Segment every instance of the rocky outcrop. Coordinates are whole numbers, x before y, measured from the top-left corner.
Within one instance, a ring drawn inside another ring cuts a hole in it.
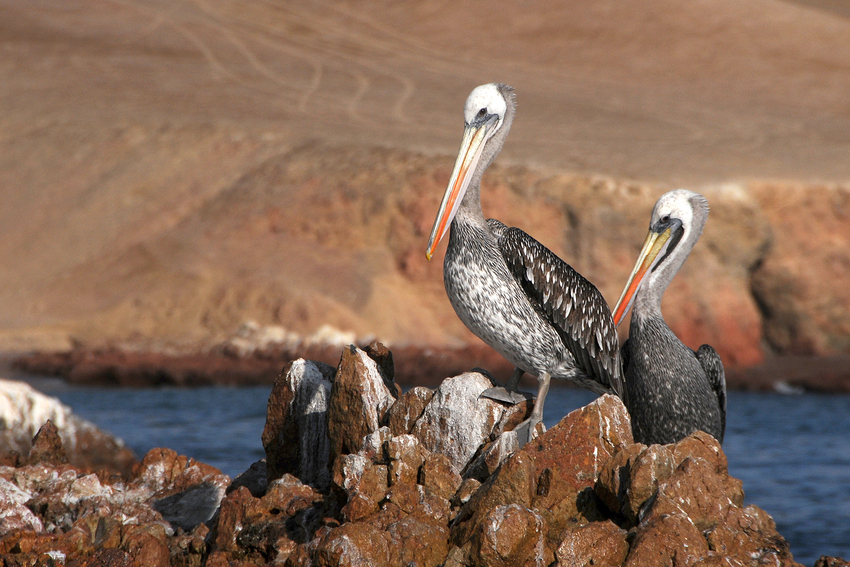
[[[827,355],[846,354],[850,352],[850,286],[836,284],[850,279],[850,221],[850,187],[838,185],[805,186],[788,184],[761,183],[754,185],[752,192],[771,227],[771,248],[753,274],[753,293],[763,312],[765,338],[775,351],[790,354]]]
[[[288,365],[271,394],[264,438],[268,457],[233,482],[216,470],[163,448],[151,451],[126,480],[86,474],[61,461],[62,444],[50,427],[44,428],[27,460],[16,467],[0,467],[0,554],[8,565],[32,565],[63,561],[69,565],[144,565],[328,567],[342,565],[447,567],[713,565],[797,567],[788,545],[767,513],[755,506],[744,506],[742,484],[728,474],[726,459],[717,441],[700,431],[675,444],[646,446],[633,442],[627,411],[618,398],[606,395],[573,412],[520,449],[503,441],[522,415],[475,398],[489,380],[475,372],[448,379],[435,392],[420,390],[397,397],[386,355],[380,348],[347,348],[337,369],[301,359]],[[343,422],[343,412],[332,418],[333,407],[350,407],[347,438],[304,420],[318,415]],[[310,446],[320,449],[305,467],[298,460]],[[818,565],[843,565],[843,560],[823,557]],[[488,466],[473,465],[489,454]],[[367,399],[376,413],[364,410]]]
[[[73,414],[70,409],[55,398],[42,394],[23,382],[0,379],[0,462],[14,465],[33,450],[33,438],[46,422],[56,432],[51,437],[61,438],[63,461],[84,469],[96,470],[101,469],[121,474],[128,474],[136,462],[136,458],[121,440],[101,430],[91,423]],[[39,437],[44,442],[47,437]]]

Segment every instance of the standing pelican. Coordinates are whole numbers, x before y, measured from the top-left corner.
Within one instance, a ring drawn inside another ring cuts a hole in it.
[[[516,366],[506,389],[495,388],[484,393],[490,397],[504,400],[503,394],[515,394],[517,385],[525,371],[538,377],[537,399],[530,417],[517,428],[518,439],[522,445],[533,437],[535,426],[541,421],[544,403],[551,377],[566,379],[599,393],[613,393],[624,396],[616,330],[607,303],[594,286],[540,243],[518,228],[510,228],[495,219],[485,220],[480,201],[481,175],[503,146],[515,113],[515,100],[512,87],[502,84],[486,84],[473,89],[466,102],[464,134],[456,163],[437,215],[426,252],[429,260],[450,225],[451,229],[444,265],[444,281],[447,294],[459,318],[471,331]]]
[[[641,252],[614,312],[614,321],[618,325],[633,304],[629,339],[621,347],[629,409],[635,441],[647,444],[665,444],[675,442],[700,429],[708,433],[722,443],[725,431],[726,413],[726,392],[724,371],[720,358],[711,346],[703,345],[695,352],[683,344],[665,323],[661,313],[661,301],[664,292],[685,261],[702,232],[709,212],[708,202],[702,195],[680,189],[665,193],[656,203],[651,215],[650,228]]]

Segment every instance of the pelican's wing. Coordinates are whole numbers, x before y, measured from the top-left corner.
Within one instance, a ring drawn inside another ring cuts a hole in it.
[[[575,359],[577,367],[589,378],[599,386],[595,391],[615,393],[625,400],[617,332],[608,305],[597,288],[547,248],[520,229],[507,226],[491,218],[488,223],[495,236],[500,250],[508,266],[531,302],[542,316],[550,321]]]
[[[726,421],[726,392],[725,373],[721,359],[713,347],[704,343],[696,352],[696,356],[705,372],[713,391],[717,397],[721,415],[721,438],[717,440],[722,444],[725,433]]]

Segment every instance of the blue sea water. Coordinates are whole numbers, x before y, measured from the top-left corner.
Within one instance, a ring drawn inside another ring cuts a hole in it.
[[[821,554],[850,557],[850,396],[807,394],[793,395],[729,392],[728,423],[724,447],[731,475],[742,480],[747,504],[756,504],[773,516],[779,532],[789,541],[796,560],[810,567]],[[233,477],[265,455],[260,441],[270,387],[214,387],[191,389],[118,389],[69,387],[59,380],[39,380],[35,385],[44,392],[56,396],[81,416],[122,438],[141,458],[151,448],[164,446],[214,466]],[[569,412],[590,402],[596,397],[587,391],[553,385],[547,400],[544,422],[550,428]]]

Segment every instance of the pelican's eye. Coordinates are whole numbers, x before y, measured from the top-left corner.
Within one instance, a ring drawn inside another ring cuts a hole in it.
[[[484,117],[487,113],[487,111],[486,106],[485,108],[481,108],[478,113],[479,118],[480,117]]]
[[[665,216],[661,217],[660,221],[662,224],[666,224],[670,222],[670,216],[668,215],[663,215]]]

